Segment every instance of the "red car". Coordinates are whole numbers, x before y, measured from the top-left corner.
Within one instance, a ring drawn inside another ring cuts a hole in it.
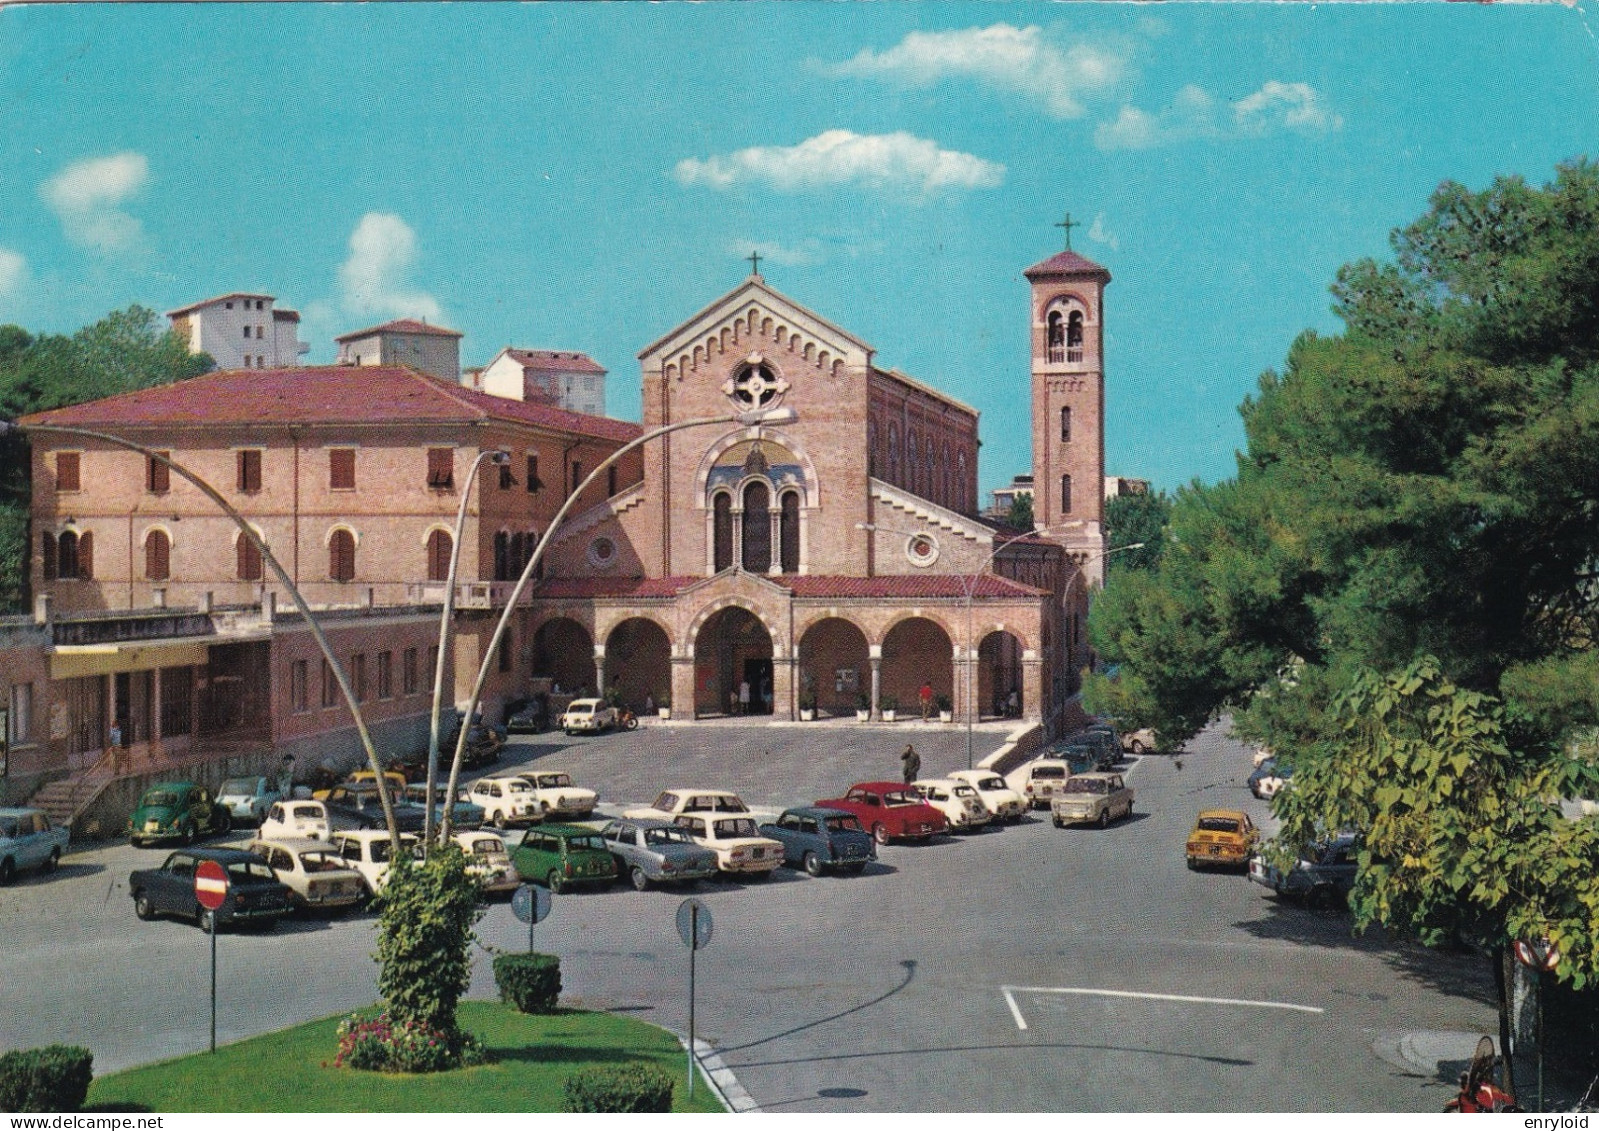
[[[856,815],[864,829],[870,831],[878,844],[886,844],[892,839],[925,839],[948,832],[947,820],[939,810],[922,801],[918,795],[898,781],[861,782],[851,787],[845,797],[816,801],[815,806],[841,810]]]

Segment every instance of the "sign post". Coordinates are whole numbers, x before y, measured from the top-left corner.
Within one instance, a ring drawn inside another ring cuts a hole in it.
[[[676,924],[679,935],[690,952],[689,981],[688,1070],[688,1097],[693,1099],[697,1062],[695,1024],[695,953],[710,942],[713,931],[713,923],[710,911],[698,898],[688,898],[681,903],[676,914]]]
[[[218,926],[216,914],[226,901],[229,888],[227,873],[220,864],[213,860],[201,860],[196,869],[194,883],[195,897],[200,906],[210,913],[210,967],[211,971],[210,1002],[210,1052],[214,1054],[216,1047],[216,941]]]
[[[544,888],[524,883],[517,888],[512,897],[511,904],[513,914],[529,926],[528,947],[530,954],[534,952],[534,925],[548,916],[552,902],[549,892]]]
[[[1547,939],[1529,941],[1516,940],[1512,948],[1518,963],[1534,971],[1536,999],[1535,1038],[1537,1049],[1537,1111],[1544,1112],[1544,1014],[1543,1010],[1544,974],[1555,970],[1562,956],[1558,945]]]

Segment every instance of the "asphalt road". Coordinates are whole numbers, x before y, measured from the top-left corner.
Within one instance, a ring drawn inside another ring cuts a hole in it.
[[[768,884],[702,884],[695,892],[713,911],[716,937],[698,957],[697,1027],[764,1110],[1437,1111],[1449,1096],[1454,1065],[1426,1075],[1391,1067],[1372,1047],[1412,1030],[1494,1031],[1491,990],[1481,960],[1350,938],[1347,916],[1281,904],[1239,875],[1188,872],[1181,844],[1199,807],[1234,806],[1267,816],[1243,786],[1249,752],[1212,729],[1179,761],[1147,757],[1126,771],[1138,795],[1134,818],[1105,829],[1053,829],[1042,811],[1024,824],[920,846],[891,845],[862,877],[812,879],[784,868]],[[28,878],[0,892],[5,1010],[0,1010],[0,1046],[86,1043],[102,1072],[206,1047],[208,939],[185,922],[136,922],[125,886],[129,870],[159,862],[163,852],[116,845],[73,854],[55,878]],[[927,772],[965,765],[965,731],[954,729],[721,725],[655,727],[592,739],[517,738],[518,760],[565,769],[602,792],[602,807],[646,802],[666,786],[732,787],[758,808],[808,802],[864,778],[895,776],[905,740],[915,741]],[[566,1004],[623,1011],[680,1031],[687,1027],[688,957],[672,926],[683,892],[617,889],[557,895],[551,918],[537,928],[537,948],[561,955]],[[285,923],[276,934],[220,936],[219,1040],[226,1041],[372,1003],[376,995],[371,917]],[[486,947],[525,949],[528,930],[496,903],[478,928]],[[484,953],[470,993],[495,996]],[[991,730],[979,737],[979,757],[1001,738]]]

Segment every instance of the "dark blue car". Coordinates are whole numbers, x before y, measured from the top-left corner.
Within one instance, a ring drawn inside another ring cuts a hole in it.
[[[760,825],[761,834],[783,843],[786,865],[803,867],[808,874],[817,876],[830,869],[860,874],[868,862],[877,859],[872,836],[864,830],[854,815],[840,810],[816,807],[796,807],[784,811],[775,822]]]

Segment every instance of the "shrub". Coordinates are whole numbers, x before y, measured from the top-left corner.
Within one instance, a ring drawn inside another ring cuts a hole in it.
[[[420,1073],[439,1072],[485,1062],[486,1052],[474,1036],[460,1031],[446,1033],[416,1021],[397,1021],[386,1010],[375,1015],[353,1014],[338,1026],[339,1050],[334,1062],[335,1066],[370,1071]]]
[[[465,857],[458,846],[451,844],[433,849],[424,863],[402,854],[397,857],[382,892],[375,898],[379,909],[377,958],[380,964],[378,987],[395,1022],[413,1022],[438,1033],[456,1034],[456,1007],[470,980],[473,927],[481,915],[479,881],[467,868]]]
[[[635,1063],[586,1069],[568,1076],[563,1088],[563,1111],[571,1113],[662,1113],[672,1111],[673,1079],[656,1065]]]
[[[885,695],[880,698],[880,709],[885,712],[898,710],[899,704],[897,697],[892,695]]]
[[[497,955],[493,963],[494,976],[502,1000],[524,1013],[546,1013],[555,1010],[562,987],[559,958],[554,955],[538,953],[525,954],[514,953]]]
[[[92,1053],[88,1049],[75,1046],[51,1045],[31,1050],[15,1050],[0,1056],[0,1111],[16,1113],[74,1112],[81,1108],[92,1080]]]
[[[938,694],[935,698],[936,709],[941,712],[947,712],[952,710],[953,706],[952,700],[950,696],[946,694]]]

